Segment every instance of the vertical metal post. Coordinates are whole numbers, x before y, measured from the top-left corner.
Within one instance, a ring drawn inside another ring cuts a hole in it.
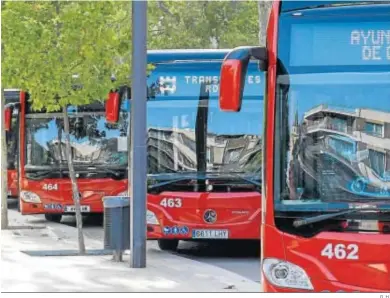
[[[142,268],[146,267],[146,194],[147,190],[146,183],[147,176],[146,133],[146,93],[147,87],[146,83],[147,51],[146,45],[147,31],[147,1],[132,1],[132,95],[131,118],[131,142],[129,175],[130,179],[129,187],[131,188],[130,197],[131,197],[130,212],[131,225],[130,228],[130,267],[135,268]]]

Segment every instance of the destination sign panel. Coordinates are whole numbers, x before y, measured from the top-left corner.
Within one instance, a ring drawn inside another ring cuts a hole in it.
[[[290,52],[290,66],[338,66],[343,65],[347,66],[390,65],[390,22],[358,22],[348,23],[344,22],[342,23],[318,23],[292,24],[291,29]]]
[[[219,92],[220,75],[221,63],[212,63],[186,63],[182,65],[168,64],[158,64],[148,77],[149,100],[171,100],[194,99],[199,97],[202,83],[205,83],[205,91],[209,94],[210,98],[218,98]],[[264,74],[258,68],[257,63],[250,63],[245,81],[244,97],[249,97],[261,99],[264,93]]]

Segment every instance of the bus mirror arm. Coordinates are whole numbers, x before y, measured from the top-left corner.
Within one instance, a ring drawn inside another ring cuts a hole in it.
[[[267,49],[263,47],[237,47],[227,54],[222,64],[221,71],[219,102],[220,109],[224,111],[235,112],[240,112],[242,99],[245,84],[245,80],[248,66],[251,59],[255,59],[259,61],[259,69],[263,71],[267,69],[268,60],[267,57]]]

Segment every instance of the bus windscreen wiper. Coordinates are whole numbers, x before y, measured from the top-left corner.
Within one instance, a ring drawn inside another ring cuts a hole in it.
[[[165,186],[176,183],[177,182],[179,182],[184,181],[189,179],[187,178],[181,178],[177,179],[173,179],[168,181],[166,181],[159,183],[154,184],[150,186],[148,186],[148,189],[149,191],[152,190]]]
[[[108,173],[112,175],[117,179],[121,179],[123,175],[122,171],[118,169],[112,169],[107,167],[95,166],[89,166],[85,169],[83,169],[83,171],[87,171],[103,173]],[[126,172],[127,169],[122,169]]]
[[[372,208],[363,208],[365,209],[357,208],[353,208],[355,209],[350,209],[332,213],[328,214],[323,214],[311,217],[301,219],[297,219],[293,221],[293,226],[297,228],[306,225],[323,221],[345,215],[347,215],[358,212],[363,213],[367,211],[378,211],[378,209]]]
[[[261,191],[261,179],[252,179],[248,177],[234,173],[218,173],[208,172],[204,173],[194,172],[188,173],[182,172],[178,172],[173,175],[171,179],[167,179],[167,177],[164,177],[163,182],[159,182],[152,185],[148,186],[148,191],[150,191],[166,186],[186,181],[190,182],[193,181],[197,181],[197,182],[201,181],[205,182],[207,180],[227,180],[227,182],[223,184],[215,184],[220,186],[224,185],[231,186],[238,184],[242,181],[247,184],[253,185]]]
[[[235,178],[239,178],[240,179],[256,186],[260,188],[262,187],[262,182],[260,178],[258,179],[254,179],[246,177],[242,175],[240,175],[233,173],[233,177]]]
[[[40,180],[44,178],[48,178],[55,177],[56,173],[57,175],[56,170],[55,172],[53,168],[52,170],[37,170],[26,172],[27,177],[32,180]]]

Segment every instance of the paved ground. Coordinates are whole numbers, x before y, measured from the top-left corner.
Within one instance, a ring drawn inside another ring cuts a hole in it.
[[[245,242],[247,241],[229,242],[201,243],[181,241],[178,250],[175,254],[183,257],[219,267],[241,275],[256,282],[260,282],[260,248],[258,242]],[[103,235],[102,220],[98,218],[91,218],[84,223],[84,232],[90,237],[102,241]],[[76,225],[74,216],[65,216],[62,223],[72,226]],[[148,241],[152,243],[156,241]]]
[[[61,251],[77,248],[77,230],[69,225],[47,222],[40,216],[21,216],[16,210],[9,210],[9,216],[11,225],[14,229],[2,231],[1,246],[1,272],[8,272],[2,276],[2,291],[36,291],[41,292],[64,291],[100,291],[131,292],[135,291],[150,292],[158,291],[179,292],[208,292],[212,291],[245,292],[259,292],[260,288],[258,284],[237,274],[217,267],[164,252],[156,248],[153,242],[148,243],[147,256],[147,269],[133,269],[128,267],[128,255],[124,257],[126,263],[116,263],[111,260],[112,256],[37,256],[33,257],[25,254],[21,251],[40,250]],[[101,248],[101,241],[89,237],[87,232],[85,238],[88,250]]]
[[[217,266],[243,276],[253,281],[260,283],[260,248],[257,242],[246,242],[240,241],[238,242],[202,243],[203,244],[192,242],[181,242],[178,250],[175,254],[189,259],[194,260],[207,264]],[[88,219],[84,223],[84,232],[86,236],[99,241],[103,241],[102,217],[93,217]],[[75,218],[72,216],[65,216],[62,221],[63,224],[75,227]],[[156,241],[148,241],[155,247],[157,247]],[[37,216],[40,218],[44,221],[43,216]]]

